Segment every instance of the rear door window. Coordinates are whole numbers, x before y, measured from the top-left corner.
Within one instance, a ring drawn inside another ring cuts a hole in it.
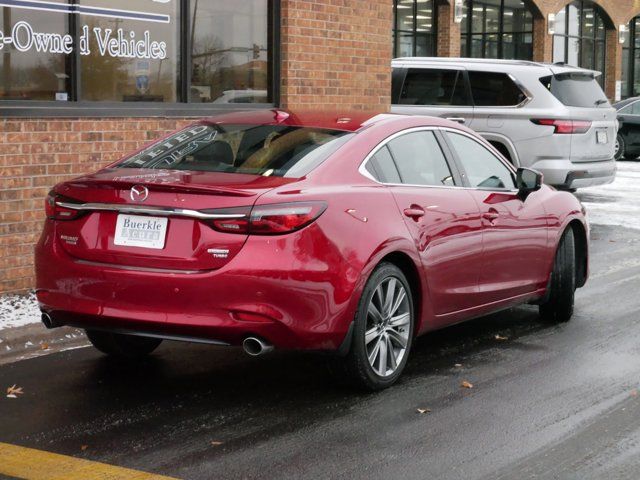
[[[540,78],[543,85],[562,103],[566,106],[573,107],[593,108],[600,106],[610,106],[606,96],[601,87],[596,80],[591,74],[577,73],[569,73],[565,74],[556,75]]]
[[[474,188],[497,189],[515,189],[516,185],[512,171],[488,149],[477,141],[465,135],[449,132],[446,134],[457,155],[459,161],[466,173],[470,186]]]
[[[507,74],[503,73],[472,71],[468,72],[474,105],[479,106],[515,106],[520,104],[527,98],[525,94]]]
[[[405,134],[388,142],[388,146],[397,167],[402,183],[414,185],[437,186],[453,186],[455,183],[447,161],[433,132],[429,131],[419,131]]]
[[[399,104],[404,105],[454,106],[460,106],[469,105],[465,86],[464,73],[458,70],[436,69],[409,69],[406,74],[403,86],[400,93]]]

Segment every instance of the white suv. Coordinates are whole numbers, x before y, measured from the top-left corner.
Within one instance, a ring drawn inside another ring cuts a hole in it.
[[[393,60],[392,113],[427,115],[447,118],[462,123],[478,132],[515,165],[532,168],[542,172],[546,183],[564,189],[573,189],[612,182],[615,177],[616,168],[614,153],[617,126],[616,111],[610,104],[596,79],[599,72],[562,65],[522,61],[449,58],[429,58],[412,57]]]

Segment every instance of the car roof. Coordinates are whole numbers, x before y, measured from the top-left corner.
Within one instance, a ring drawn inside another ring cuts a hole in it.
[[[283,109],[262,109],[214,115],[205,119],[201,123],[215,124],[278,125],[338,130],[349,132],[355,132],[373,125],[381,123],[401,122],[408,119],[421,119],[420,123],[426,126],[451,126],[451,122],[440,118],[420,116],[358,111],[294,111]]]
[[[537,68],[549,70],[554,74],[558,74],[576,72],[588,72],[598,76],[602,73],[597,71],[569,65],[562,63],[548,63],[523,60],[489,59],[478,58],[448,57],[401,57],[392,60],[392,63],[419,64],[431,64],[454,65],[460,67],[465,67],[471,64],[486,67],[501,67],[505,69],[508,67],[533,68]]]
[[[640,97],[631,97],[626,99],[619,102],[614,103],[612,106],[618,110],[640,99]]]

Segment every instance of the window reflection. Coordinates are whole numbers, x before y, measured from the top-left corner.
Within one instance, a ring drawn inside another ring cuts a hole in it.
[[[628,25],[624,35],[625,41],[623,45],[622,72],[622,97],[626,98],[640,95],[640,17],[635,17]]]
[[[62,53],[52,53],[38,52],[35,46],[24,52],[18,50],[13,43],[3,43],[0,52],[0,99],[9,100],[56,100],[56,95],[59,100],[69,100],[71,75],[69,57]],[[68,15],[61,13],[55,13],[51,14],[33,10],[4,7],[0,7],[0,30],[4,39],[12,38],[14,27],[20,22],[27,22],[35,32],[42,32],[51,33],[63,36],[68,34]],[[58,0],[54,3],[67,3],[62,0]],[[24,39],[24,32],[18,34]]]
[[[80,55],[80,99],[88,101],[138,101],[175,102],[177,98],[177,90],[179,55],[179,2],[173,1],[167,3],[147,2],[142,10],[149,13],[170,15],[170,23],[165,23],[84,15],[79,15],[79,35],[88,34],[90,39],[90,55]],[[91,6],[128,10],[133,10],[131,0],[91,0]],[[128,52],[122,44],[122,40],[127,41],[142,42],[138,52]],[[119,44],[117,48],[102,50],[105,41],[110,41],[117,38]],[[166,53],[151,51],[153,42],[159,44],[164,41]],[[133,55],[140,58],[125,58]]]
[[[191,52],[192,60],[190,96],[192,102],[241,103],[268,103],[269,80],[268,67],[268,2],[264,0],[245,0],[241,2],[231,2],[227,0],[192,0],[190,13],[191,27],[190,35],[192,42]]]
[[[478,58],[533,59],[533,16],[527,5],[522,0],[466,0],[463,11],[463,17],[461,29],[462,55]]]
[[[394,57],[425,56],[436,56],[436,13],[434,0],[396,0],[394,6],[395,19],[394,38]]]
[[[574,1],[556,14],[555,23],[555,32],[553,44],[553,62],[562,62],[576,66],[600,71],[604,73],[596,79],[602,86],[604,82],[606,36],[604,18],[599,7],[591,1]]]

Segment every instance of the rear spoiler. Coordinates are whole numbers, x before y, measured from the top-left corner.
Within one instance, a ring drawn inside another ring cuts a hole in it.
[[[572,66],[562,63],[557,63],[548,65],[549,68],[554,75],[572,74],[585,75],[591,76],[592,78],[596,78],[602,75],[602,72],[594,70],[580,68]]]

